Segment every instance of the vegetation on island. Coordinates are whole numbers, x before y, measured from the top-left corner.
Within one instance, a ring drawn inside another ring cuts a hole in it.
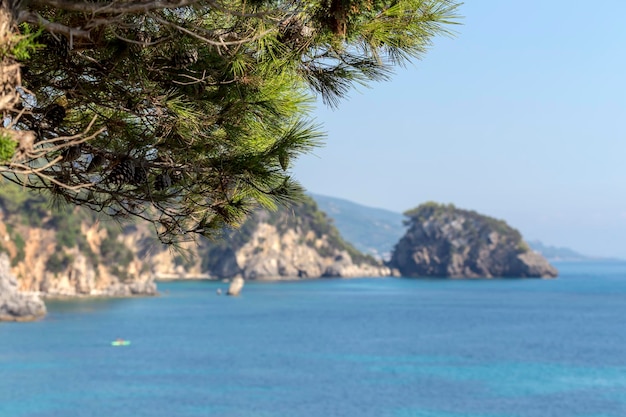
[[[503,221],[469,210],[460,209],[451,204],[442,204],[428,202],[406,212],[408,229],[405,235],[396,245],[389,265],[397,268],[401,274],[408,276],[427,276],[461,278],[526,277],[557,277],[558,271],[539,254],[532,251],[522,237],[520,232]]]
[[[323,135],[318,125],[310,118],[315,95],[333,107],[357,84],[366,85],[389,78],[393,68],[423,54],[438,34],[449,34],[449,26],[455,23],[459,3],[451,0],[316,0],[312,1],[226,0],[31,0],[0,0],[0,108],[5,122],[0,131],[0,173],[9,181],[69,203],[115,217],[141,218],[153,224],[163,243],[214,235],[226,226],[237,226],[259,205],[268,208],[297,199],[302,190],[290,173],[294,158],[318,145]]]
[[[460,209],[451,204],[442,204],[430,201],[422,204],[412,209],[405,211],[403,214],[409,218],[405,221],[405,225],[410,226],[422,223],[426,221],[430,221],[442,219],[447,222],[455,218],[463,218],[462,226],[464,234],[472,240],[479,240],[483,237],[492,232],[497,232],[501,238],[508,242],[514,243],[517,249],[518,253],[524,253],[530,250],[529,246],[524,242],[521,233],[516,229],[507,224],[505,221],[481,214],[475,211]]]

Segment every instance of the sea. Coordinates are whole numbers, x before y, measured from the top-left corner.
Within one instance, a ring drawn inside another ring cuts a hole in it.
[[[216,294],[228,284],[212,281],[160,282],[158,297],[48,301],[49,316],[40,321],[28,323],[0,323],[0,417],[138,417],[182,417],[191,416],[266,417],[626,417],[626,263],[610,262],[555,263],[561,276],[553,280],[529,279],[453,280],[393,278],[357,279],[328,279],[273,283],[247,282],[239,298]],[[129,346],[111,346],[118,337],[131,342]]]

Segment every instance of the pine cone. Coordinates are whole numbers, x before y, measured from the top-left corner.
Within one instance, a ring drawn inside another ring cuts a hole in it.
[[[171,174],[171,182],[172,184],[176,184],[182,182],[183,180],[183,172],[178,170],[177,171],[173,171]]]
[[[198,50],[194,48],[189,48],[179,52],[174,56],[174,66],[179,69],[187,67],[197,62],[199,57]]]
[[[146,32],[142,31],[141,31],[137,33],[137,37],[136,39],[137,41],[142,43],[141,47],[145,47],[152,42],[152,39],[150,34]]]
[[[44,119],[49,123],[51,128],[55,128],[59,126],[63,121],[66,116],[66,111],[64,107],[60,105],[55,103],[47,107],[44,111]]]
[[[154,182],[154,186],[155,190],[160,191],[164,190],[168,188],[172,185],[172,180],[168,173],[164,172],[156,176]]]
[[[279,28],[278,40],[283,43],[295,47],[303,46],[307,41],[307,39],[313,37],[313,29],[310,27],[305,25],[299,17],[295,16],[291,16],[280,23]]]
[[[67,148],[62,152],[63,162],[72,162],[80,158],[81,154],[82,154],[80,145],[75,145],[68,148]]]
[[[283,152],[280,152],[278,157],[281,168],[285,171],[288,169],[290,158],[289,154],[285,151],[281,151]]]
[[[66,60],[69,56],[69,43],[66,37],[62,35],[58,34],[54,36],[50,35],[46,36],[44,42],[46,45],[46,49],[52,54],[58,57],[62,60]]]
[[[132,184],[139,186],[144,184],[147,182],[148,176],[148,172],[146,167],[142,165],[139,165],[135,167],[135,171],[133,177]]]
[[[91,160],[87,167],[85,172],[88,173],[94,172],[98,169],[105,163],[106,159],[101,155],[94,155]]]
[[[125,159],[116,165],[115,165],[106,179],[107,183],[119,186],[127,184],[133,183],[135,176],[135,172],[136,166],[135,162],[131,159]]]

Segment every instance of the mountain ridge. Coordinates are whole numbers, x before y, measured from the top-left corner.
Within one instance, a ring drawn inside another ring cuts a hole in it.
[[[372,255],[379,259],[388,260],[395,245],[405,232],[406,228],[403,222],[406,218],[403,214],[384,209],[367,206],[345,199],[313,193],[308,193],[316,202],[321,210],[329,216],[345,240],[349,242],[362,252]]]

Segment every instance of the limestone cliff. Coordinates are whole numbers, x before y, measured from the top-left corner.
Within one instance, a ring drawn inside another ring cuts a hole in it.
[[[36,319],[42,317],[46,314],[46,308],[42,300],[35,294],[28,294],[18,291],[17,279],[10,271],[9,257],[5,254],[0,254],[0,321],[27,321]]]
[[[442,205],[434,203],[427,203],[405,213],[408,218],[409,229],[396,246],[389,264],[405,276],[428,276],[458,278],[495,277],[557,277],[557,271],[539,254],[530,250],[518,231],[510,227],[504,222],[470,211],[458,209],[451,205]]]
[[[29,194],[4,184],[0,196],[0,252],[6,253],[10,259],[12,273],[16,275],[18,288],[23,292],[39,293],[45,296],[122,296],[155,294],[156,290],[152,275],[139,259],[134,249],[126,244],[122,227],[113,222],[99,222],[93,212],[78,207],[50,210],[48,199],[36,194]]]
[[[61,206],[51,210],[49,197],[26,192],[4,184],[0,191],[0,251],[8,254],[20,291],[40,294],[45,297],[56,296],[116,296],[149,295],[157,293],[154,279],[209,278],[281,279],[333,277],[380,276],[390,275],[390,269],[372,258],[365,256],[343,241],[329,219],[318,210],[313,200],[308,199],[290,209],[283,208],[273,212],[260,210],[253,213],[240,229],[226,231],[219,241],[189,242],[176,250],[160,244],[151,226],[147,223],[121,224],[83,208]]]
[[[256,211],[239,230],[228,232],[220,242],[207,242],[201,246],[200,252],[203,258],[203,269],[214,277],[223,278],[241,276],[245,279],[297,279],[327,277],[348,277],[387,276],[391,274],[391,270],[371,257],[363,255],[342,239],[337,230],[325,214],[318,210],[314,201],[308,198],[291,209],[281,209],[275,212]]]

